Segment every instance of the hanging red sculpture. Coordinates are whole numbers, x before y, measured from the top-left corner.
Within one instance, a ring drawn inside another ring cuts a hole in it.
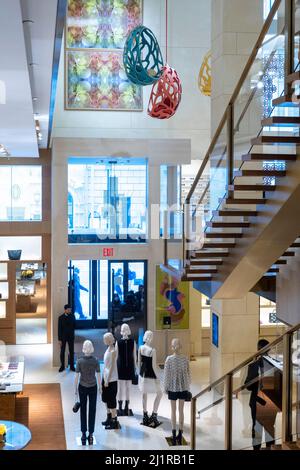
[[[163,73],[159,80],[153,85],[148,106],[148,115],[154,118],[161,119],[170,119],[176,112],[180,103],[182,94],[182,88],[181,81],[175,69],[171,68],[168,64],[163,67]]]

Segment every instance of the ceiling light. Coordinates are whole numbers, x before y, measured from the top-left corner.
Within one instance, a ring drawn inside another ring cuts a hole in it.
[[[23,20],[22,23],[25,24],[34,24],[34,21],[29,19],[25,20]]]
[[[32,99],[33,101],[37,101],[39,99],[37,97],[33,97]]]

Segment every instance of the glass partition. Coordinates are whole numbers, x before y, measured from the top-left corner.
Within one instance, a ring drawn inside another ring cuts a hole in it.
[[[218,386],[214,387],[199,398],[196,403],[196,445],[195,450],[225,450],[225,396],[224,391],[225,387],[225,383],[221,382]]]
[[[42,167],[37,165],[31,166],[10,166],[0,165],[0,172],[1,201],[0,210],[0,221],[42,221]]]

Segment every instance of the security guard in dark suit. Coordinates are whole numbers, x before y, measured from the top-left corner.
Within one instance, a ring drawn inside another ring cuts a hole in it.
[[[65,354],[66,344],[68,343],[69,352],[70,360],[70,370],[75,372],[74,361],[74,350],[75,328],[75,317],[73,313],[69,304],[64,305],[64,313],[59,316],[58,323],[58,338],[61,350],[60,355],[61,366],[60,367],[59,372],[63,372],[65,369]]]

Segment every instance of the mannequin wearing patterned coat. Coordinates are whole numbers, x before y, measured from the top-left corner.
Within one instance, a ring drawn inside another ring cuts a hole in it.
[[[164,373],[164,390],[168,395],[171,405],[172,442],[173,445],[182,445],[182,440],[184,420],[184,403],[188,398],[190,387],[190,375],[189,362],[188,358],[182,355],[181,352],[182,347],[179,339],[174,338],[171,345],[173,353],[172,355],[168,356],[165,362]],[[176,404],[178,399],[179,405],[178,407],[179,411],[179,431],[177,436],[176,434]]]

